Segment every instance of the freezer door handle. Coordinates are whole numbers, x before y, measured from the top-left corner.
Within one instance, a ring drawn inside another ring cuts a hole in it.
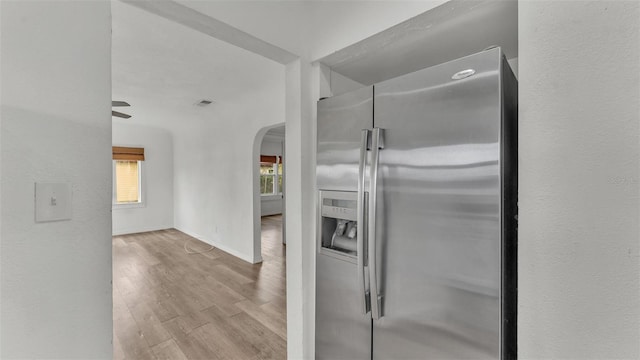
[[[362,305],[361,308],[363,314],[367,314],[370,310],[370,299],[369,292],[366,285],[365,268],[366,257],[365,250],[365,229],[364,224],[366,207],[365,179],[366,175],[365,172],[369,139],[369,130],[363,128],[361,138],[358,185],[357,212],[357,280],[361,288],[359,292],[361,297],[360,301]]]
[[[383,297],[380,293],[378,287],[376,244],[376,217],[377,195],[378,172],[379,156],[379,151],[384,148],[384,131],[379,128],[374,128],[372,132],[371,148],[372,152],[372,158],[370,168],[370,184],[368,214],[368,229],[367,234],[368,244],[368,255],[371,302],[372,319],[378,319],[383,316],[382,311],[382,301]]]

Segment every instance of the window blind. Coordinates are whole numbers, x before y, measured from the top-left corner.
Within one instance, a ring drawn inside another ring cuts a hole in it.
[[[261,155],[260,158],[260,162],[263,163],[276,163],[277,158],[278,157],[274,156]]]
[[[263,163],[269,163],[274,164],[277,162],[278,156],[273,156],[261,155],[260,158],[260,162]],[[281,161],[281,158],[280,159]]]
[[[124,203],[139,202],[139,170],[137,161],[131,161],[119,160],[115,162],[116,166],[115,168],[116,174],[116,203]]]
[[[112,148],[113,160],[123,160],[144,161],[145,159],[144,152],[144,148],[126,147],[122,147],[114,146]]]

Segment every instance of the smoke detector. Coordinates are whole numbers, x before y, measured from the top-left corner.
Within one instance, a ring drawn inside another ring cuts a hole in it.
[[[197,106],[204,107],[209,105],[213,103],[214,101],[206,99],[203,99],[194,104]]]

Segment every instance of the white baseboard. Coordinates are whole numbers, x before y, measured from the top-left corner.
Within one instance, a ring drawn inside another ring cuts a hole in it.
[[[112,236],[117,236],[124,235],[141,233],[154,231],[165,230],[173,228],[173,226],[162,226],[158,227],[149,227],[130,229],[120,229],[116,231],[112,231]]]
[[[236,250],[220,244],[218,242],[210,240],[198,234],[193,233],[176,227],[175,229],[184,233],[199,240],[215,247],[231,255],[239,258],[249,263],[257,263],[262,261],[262,258],[255,262],[252,255],[245,254],[240,252]]]

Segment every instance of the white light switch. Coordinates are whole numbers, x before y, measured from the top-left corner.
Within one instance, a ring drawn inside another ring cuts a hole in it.
[[[71,220],[71,196],[72,192],[70,183],[35,183],[35,222],[42,222],[66,220]]]

